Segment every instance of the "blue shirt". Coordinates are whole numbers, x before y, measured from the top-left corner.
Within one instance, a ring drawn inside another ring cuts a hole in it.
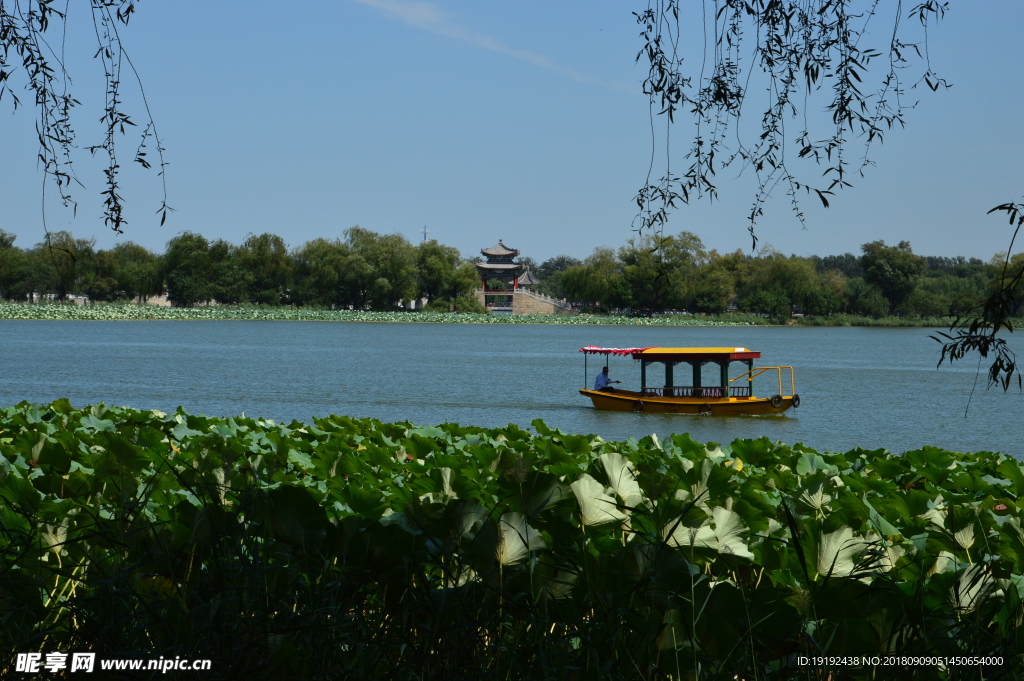
[[[602,372],[598,374],[595,383],[594,390],[600,390],[608,386],[610,381],[608,376],[602,371]]]

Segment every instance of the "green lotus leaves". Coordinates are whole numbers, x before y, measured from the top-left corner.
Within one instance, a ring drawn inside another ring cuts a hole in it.
[[[531,471],[520,486],[521,502],[520,507],[523,513],[530,517],[535,516],[563,501],[573,498],[573,494],[570,488],[557,477],[549,473],[538,471]]]
[[[575,315],[544,315],[540,314],[512,315],[468,313],[415,312],[352,310],[334,310],[288,307],[265,308],[244,306],[174,307],[128,304],[29,304],[0,301],[0,320],[11,319],[117,321],[158,320],[196,320],[307,321],[459,323],[488,324],[547,324],[655,326],[751,326],[749,321],[723,321],[700,316],[669,315],[654,317],[615,316],[581,314]]]
[[[621,522],[627,520],[627,515],[618,508],[619,503],[609,492],[614,491],[603,485],[588,474],[584,473],[570,487],[578,502],[581,521],[584,526],[592,526],[615,522]]]
[[[312,497],[307,489],[299,486],[284,485],[268,491],[267,516],[269,527],[274,537],[305,550],[313,551],[322,548],[326,535],[328,522],[324,508]]]
[[[863,540],[854,538],[851,528],[844,526],[835,531],[821,534],[817,539],[814,566],[815,572],[818,576],[827,577],[833,576],[842,577],[851,575],[857,566],[855,559],[867,549],[867,542]]]
[[[710,549],[720,554],[752,559],[755,555],[750,551],[747,541],[748,529],[738,514],[731,510],[721,507],[712,508],[711,516],[704,524],[696,528],[679,525],[666,538],[668,545]]]
[[[275,635],[305,661],[324,656],[360,671],[351,677],[387,676],[404,642],[461,641],[443,650],[493,650],[497,640],[527,666],[541,654],[556,671],[530,673],[541,678],[567,677],[594,659],[608,665],[607,678],[631,677],[634,663],[689,678],[783,678],[797,652],[882,654],[893,651],[963,654],[958,641],[1006,657],[1017,648],[1024,614],[1024,526],[1019,499],[1024,483],[1020,462],[994,453],[958,454],[927,447],[901,456],[884,450],[823,453],[762,439],[703,445],[682,434],[614,443],[592,435],[570,435],[536,421],[535,434],[514,426],[492,429],[451,424],[427,427],[337,416],[284,425],[245,417],[226,419],[105,407],[74,409],[65,399],[48,406],[24,404],[0,409],[0,642],[11,641],[11,658],[48,634],[86,642],[93,631],[149,632],[131,645],[203,648],[204,619],[224,614],[223,631],[257,631],[269,666]],[[92,613],[99,602],[110,602],[102,628]],[[331,653],[342,639],[348,650]]]
[[[513,512],[504,514],[498,522],[499,532],[495,552],[496,560],[503,566],[511,565],[521,562],[529,557],[530,553],[546,547],[544,540],[539,532],[527,524],[526,519],[521,513]]]
[[[629,508],[638,507],[644,500],[644,496],[636,479],[634,468],[631,462],[618,452],[609,452],[600,455],[598,459],[608,480],[609,484],[622,504]]]

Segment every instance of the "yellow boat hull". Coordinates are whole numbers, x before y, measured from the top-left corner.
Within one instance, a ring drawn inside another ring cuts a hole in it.
[[[620,390],[609,392],[580,389],[580,394],[590,398],[597,409],[616,411],[629,411],[649,413],[705,414],[710,415],[762,415],[781,414],[793,406],[795,396],[782,396],[781,404],[773,406],[770,398],[743,397],[717,398],[645,397],[638,392]]]

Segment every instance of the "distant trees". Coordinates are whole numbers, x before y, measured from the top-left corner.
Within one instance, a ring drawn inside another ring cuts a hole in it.
[[[232,255],[236,263],[232,263],[234,279],[240,275],[245,287],[237,293],[242,297],[253,303],[268,305],[279,305],[288,297],[288,286],[291,276],[292,263],[286,244],[280,236],[265,233],[258,236],[250,235]]]
[[[615,281],[621,277],[621,265],[612,249],[605,247],[599,247],[579,265],[569,268],[562,275],[562,287],[567,297],[576,301],[583,301],[597,305],[602,301],[608,301]]]
[[[30,292],[28,282],[28,258],[25,252],[14,246],[15,236],[0,229],[0,298],[25,300]]]
[[[457,248],[441,245],[435,239],[418,244],[416,257],[417,281],[419,296],[427,300],[427,309],[440,311],[481,312],[485,309],[472,294],[479,285],[479,277],[473,264],[463,260]]]
[[[186,307],[202,302],[207,302],[212,299],[214,270],[210,255],[210,245],[207,239],[201,235],[190,232],[185,232],[169,240],[163,260],[164,274],[168,299],[175,305]]]
[[[96,251],[91,269],[92,275],[82,291],[92,300],[101,301],[112,301],[120,299],[126,299],[144,302],[150,297],[159,294],[161,290],[160,259],[146,249],[131,242],[123,242],[108,251]]]
[[[572,267],[580,266],[583,262],[568,255],[560,255],[549,259],[539,265],[534,273],[542,282],[537,286],[537,290],[547,295],[557,298],[567,298],[563,285],[563,279],[565,271]]]
[[[293,274],[294,280],[291,299],[297,305],[329,308],[345,306],[349,301],[346,267],[349,254],[349,248],[339,239],[331,240],[320,238],[306,243],[293,252]]]
[[[359,308],[366,307],[383,310],[395,307],[400,301],[414,298],[417,290],[416,250],[401,234],[383,235],[358,227],[354,227],[345,231],[345,241],[350,253],[347,269],[347,277],[352,304]]]
[[[400,234],[385,235],[355,226],[334,239],[318,238],[290,249],[281,237],[270,233],[249,236],[239,245],[185,231],[169,240],[163,256],[127,241],[109,250],[96,250],[93,240],[77,239],[68,232],[52,232],[48,241],[27,249],[17,248],[14,236],[0,230],[0,298],[18,301],[40,296],[63,300],[74,293],[96,301],[143,301],[164,291],[173,305],[188,306],[207,303],[281,305],[388,310],[407,300],[425,299],[427,309],[439,311],[484,311],[474,294],[480,283],[475,266],[454,248],[432,240],[413,245]],[[891,247],[880,241],[863,244],[861,255],[787,256],[766,246],[758,254],[709,252],[695,234],[683,232],[669,237],[647,235],[631,239],[618,249],[599,247],[583,261],[562,254],[539,264],[525,256],[519,261],[541,280],[536,289],[554,297],[567,299],[582,309],[646,314],[668,310],[720,314],[731,307],[783,321],[795,312],[818,316],[844,313],[876,317],[888,315],[938,316],[968,313],[995,290],[1009,286],[1024,290],[1024,254],[1013,257],[1004,271],[1001,253],[988,263],[961,257],[917,256],[906,241]],[[1014,300],[1024,299],[1024,293],[1014,290]],[[1012,314],[1024,312],[1019,303]]]
[[[914,255],[909,242],[903,240],[895,247],[886,246],[884,241],[875,241],[862,246],[863,255],[859,261],[864,273],[864,279],[868,284],[876,286],[889,303],[889,312],[895,312],[906,299],[915,291],[925,264],[924,258]]]
[[[109,250],[96,250],[94,240],[75,239],[69,232],[53,232],[47,241],[27,250],[16,247],[15,236],[0,230],[0,298],[25,301],[34,296],[63,300],[73,294],[104,302],[136,300],[143,302],[165,291],[172,305],[183,306],[212,303],[231,304],[289,305],[387,310],[414,298],[426,298],[432,309],[486,312],[474,294],[480,283],[475,267],[463,258],[457,249],[431,241],[414,246],[400,234],[383,235],[357,226],[345,231],[340,239],[314,239],[290,251],[282,237],[269,233],[250,235],[238,245],[186,231],[170,239],[161,257],[132,242],[121,243]]]
[[[666,238],[652,235],[631,239],[617,252],[601,247],[583,262],[569,266],[560,275],[558,291],[584,309],[628,309],[636,314],[670,309],[700,313],[722,313],[733,303],[741,310],[783,320],[795,312],[821,316],[842,313],[879,317],[891,314],[917,316],[944,316],[970,309],[994,286],[995,266],[976,259],[916,256],[907,241],[891,247],[880,241],[863,244],[861,256],[850,254],[806,257],[786,256],[766,246],[755,257],[739,251],[723,255],[706,251],[697,235],[686,232]],[[1006,279],[1012,279],[1016,270],[1011,269]]]
[[[743,295],[740,300],[739,307],[744,310],[766,314],[772,317],[789,317],[794,306],[804,308],[812,298],[819,293],[821,282],[813,263],[808,259],[793,256],[788,257],[766,248],[760,256],[749,261],[747,278],[742,290]]]

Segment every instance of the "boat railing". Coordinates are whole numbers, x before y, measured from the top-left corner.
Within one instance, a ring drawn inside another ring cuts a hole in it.
[[[790,390],[789,395],[796,395],[795,382],[795,374],[793,366],[781,366],[779,367],[760,367],[744,373],[730,380],[732,382],[743,380],[749,381],[763,374],[771,371],[775,371],[777,375],[777,395],[787,395],[783,391],[783,370],[788,370]]]
[[[726,397],[726,388],[720,387],[667,386],[665,387],[648,387],[643,389],[643,396],[648,397],[675,397],[698,398],[722,398]],[[742,388],[732,388],[731,392],[734,397],[744,396],[749,396],[749,388],[744,387]],[[747,395],[743,395],[736,391],[746,391]]]

